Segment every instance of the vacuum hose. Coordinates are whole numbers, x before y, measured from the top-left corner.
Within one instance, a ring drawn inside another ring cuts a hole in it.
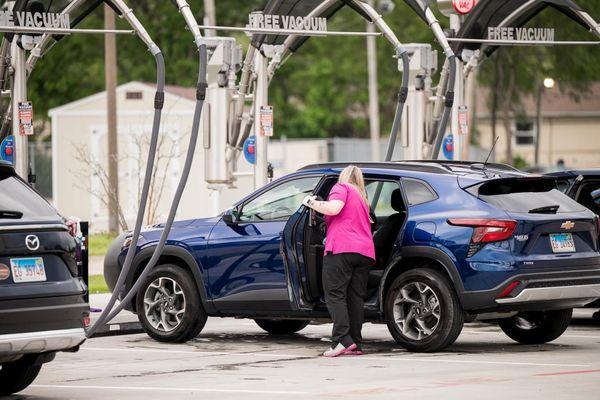
[[[398,99],[395,114],[386,152],[385,161],[390,161],[392,158],[396,142],[402,119],[403,110],[408,96],[409,72],[409,66],[410,60],[407,51],[402,48],[399,52],[398,57],[402,59],[403,68],[402,79],[402,85],[398,94]]]
[[[454,102],[454,90],[456,75],[456,56],[453,55],[448,58],[450,71],[448,81],[448,90],[445,97],[445,107],[435,140],[431,154],[431,159],[438,159],[443,139],[452,110]]]
[[[103,312],[95,323],[86,331],[86,335],[90,337],[96,332],[98,328],[108,321],[107,315],[115,304],[118,295],[124,286],[125,281],[132,264],[143,223],[151,181],[157,150],[159,132],[164,101],[165,71],[164,57],[160,51],[154,54],[157,66],[157,90],[155,96],[155,109],[151,137],[144,180],[138,212],[130,246],[126,256],[123,268],[115,286],[115,290]]]
[[[207,81],[207,68],[208,58],[206,44],[199,45],[199,59],[200,65],[196,96],[196,103],[191,134],[188,148],[182,174],[177,187],[169,213],[158,244],[146,266],[129,292],[122,300],[119,306],[114,309],[110,314],[107,319],[108,322],[117,315],[128,304],[144,282],[146,278],[157,263],[163,251],[167,239],[172,227],[179,204],[188,180],[192,165],[199,134],[200,122],[203,108],[206,97]]]

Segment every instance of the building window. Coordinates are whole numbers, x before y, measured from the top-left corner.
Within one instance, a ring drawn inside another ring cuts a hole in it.
[[[516,145],[524,146],[533,145],[535,142],[535,123],[532,121],[516,121],[515,137],[515,141]]]

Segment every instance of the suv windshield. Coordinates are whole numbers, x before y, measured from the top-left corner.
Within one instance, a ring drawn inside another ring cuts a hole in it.
[[[469,192],[476,195],[481,199],[497,207],[510,212],[527,213],[549,213],[547,214],[585,211],[584,207],[566,195],[559,191],[556,187],[556,183],[553,179],[543,178],[537,178],[533,179],[527,178],[511,178],[509,179],[501,179],[487,182],[469,189]]]
[[[0,221],[4,223],[28,221],[55,221],[61,218],[57,212],[49,203],[22,181],[18,178],[9,170],[5,168],[0,168]]]

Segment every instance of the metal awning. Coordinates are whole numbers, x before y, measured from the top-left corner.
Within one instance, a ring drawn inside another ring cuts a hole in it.
[[[480,0],[473,10],[466,19],[456,37],[460,39],[486,39],[487,27],[522,27],[532,19],[548,7],[554,8],[585,28],[589,30],[589,25],[580,14],[582,10],[577,4],[570,0],[509,0],[505,1],[489,0]],[[500,46],[494,45],[487,45],[481,42],[454,42],[451,47],[459,57],[464,49],[475,50],[482,50],[484,56],[488,57]]]

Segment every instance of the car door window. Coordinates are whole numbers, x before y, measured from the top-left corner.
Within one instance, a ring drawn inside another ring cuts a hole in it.
[[[400,189],[398,184],[394,182],[382,181],[367,181],[365,186],[369,200],[372,202],[378,187],[381,186],[381,191],[376,205],[373,211],[377,217],[387,217],[398,212],[393,209],[391,202],[392,194],[393,190]]]
[[[285,220],[298,210],[305,196],[311,194],[317,184],[321,178],[320,176],[312,176],[284,182],[268,190],[244,205],[238,218],[242,222],[254,222],[274,220]]]
[[[435,200],[437,196],[428,185],[421,181],[415,179],[403,178],[403,184],[406,195],[408,200],[409,206],[419,205],[427,202]]]

